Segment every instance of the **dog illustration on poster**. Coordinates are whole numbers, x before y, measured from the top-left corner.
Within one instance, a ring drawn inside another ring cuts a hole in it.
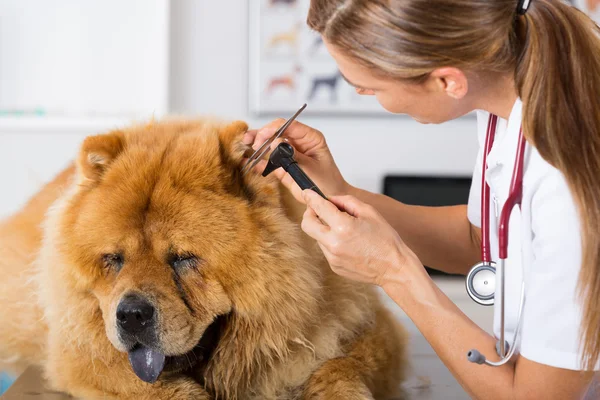
[[[249,76],[251,109],[258,114],[286,111],[295,112],[299,101],[310,101],[313,105],[307,113],[316,113],[383,114],[377,102],[360,98],[351,87],[342,82],[343,79],[321,36],[307,26],[305,12],[311,0],[251,0],[249,4],[251,17],[249,27],[251,47],[260,51],[251,51],[249,55],[251,68]],[[298,75],[297,66],[303,71]],[[588,0],[577,0],[583,2]]]
[[[337,69],[334,74],[330,75],[320,76],[316,76],[312,78],[311,88],[307,99],[312,100],[316,97],[317,93],[323,89],[330,92],[330,103],[337,103],[337,91],[338,83],[342,77],[340,73]]]
[[[266,48],[268,52],[271,52],[278,48],[282,46],[289,46],[295,54],[297,53],[302,25],[301,23],[297,23],[289,30],[278,33],[271,36],[267,42]]]
[[[271,77],[268,81],[265,91],[266,95],[270,95],[277,89],[282,89],[286,90],[290,92],[295,92],[297,85],[297,81],[298,75],[301,71],[300,66],[295,66],[293,70],[287,74]]]

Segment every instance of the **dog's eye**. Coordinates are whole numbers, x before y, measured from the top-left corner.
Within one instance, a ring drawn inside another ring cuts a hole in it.
[[[189,254],[174,254],[169,257],[168,262],[171,267],[175,269],[193,268],[197,267],[199,261],[197,257],[193,255]]]
[[[115,253],[117,254],[106,254],[102,256],[103,263],[105,267],[106,268],[113,269],[117,271],[117,272],[123,267],[124,259],[123,255],[121,254]]]

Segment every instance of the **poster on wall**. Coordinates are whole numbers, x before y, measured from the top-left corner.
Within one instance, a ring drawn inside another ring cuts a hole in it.
[[[249,110],[256,115],[292,114],[304,103],[309,104],[304,114],[338,115],[390,115],[378,103],[373,96],[359,96],[353,87],[346,82],[322,42],[318,34],[310,30],[306,23],[310,0],[252,0],[249,4],[249,33],[250,47],[249,62]],[[567,0],[585,13],[600,24],[600,0]]]
[[[359,96],[353,87],[346,82],[317,34],[307,26],[306,21],[310,0],[252,0],[250,4],[249,26],[250,54],[249,104],[251,112],[258,115],[283,114],[292,114],[304,103],[308,104],[305,114],[356,114],[390,115],[377,102],[373,96]]]

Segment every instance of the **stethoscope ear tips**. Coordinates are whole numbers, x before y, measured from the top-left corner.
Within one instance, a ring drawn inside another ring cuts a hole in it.
[[[484,364],[486,360],[485,356],[476,350],[474,348],[473,350],[469,351],[467,355],[468,360],[473,363],[480,364],[478,365]]]

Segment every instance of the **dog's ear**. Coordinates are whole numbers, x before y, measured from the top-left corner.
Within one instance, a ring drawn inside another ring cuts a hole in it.
[[[242,138],[248,129],[247,123],[240,121],[235,121],[226,125],[220,130],[219,135],[221,154],[222,159],[229,164],[240,164],[248,147],[242,143]]]
[[[122,131],[115,131],[110,133],[92,136],[86,138],[83,143],[80,150],[77,164],[80,175],[85,179],[94,181],[98,181],[102,176],[108,167],[124,149],[124,136]]]
[[[277,203],[279,202],[280,189],[278,180],[273,177],[264,178],[254,173],[250,173],[244,178],[241,172],[246,157],[250,156],[253,152],[252,148],[242,143],[242,138],[244,134],[248,130],[248,126],[245,122],[237,121],[222,128],[219,133],[220,145],[221,159],[230,175],[225,179],[228,184],[228,190],[235,195],[243,197],[252,202],[259,201],[264,204]]]

